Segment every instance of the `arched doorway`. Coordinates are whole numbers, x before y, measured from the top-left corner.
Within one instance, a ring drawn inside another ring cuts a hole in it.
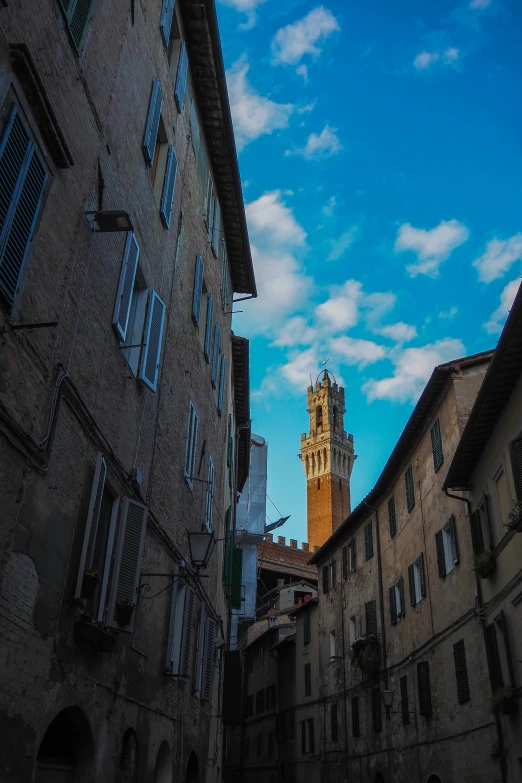
[[[119,767],[117,778],[118,783],[137,783],[138,779],[139,757],[138,738],[133,728],[128,728],[123,736],[120,756]]]
[[[168,744],[165,740],[160,747],[158,754],[156,763],[154,783],[172,783],[172,761],[170,749]]]
[[[91,779],[94,763],[94,744],[89,724],[83,712],[77,707],[70,707],[65,709],[56,716],[47,729],[39,747],[37,759],[35,783],[84,783]]]
[[[427,783],[442,783],[442,782],[439,776],[435,774],[432,774],[428,779]]]
[[[377,774],[375,776],[374,783],[385,783],[383,775],[379,772],[377,772]]]
[[[194,751],[190,755],[187,765],[185,783],[199,783],[199,765],[197,757]]]

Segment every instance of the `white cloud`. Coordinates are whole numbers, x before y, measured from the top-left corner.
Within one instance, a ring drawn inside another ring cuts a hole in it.
[[[340,30],[338,22],[331,12],[322,5],[310,11],[303,19],[288,25],[278,30],[272,42],[273,61],[276,63],[293,64],[299,63],[303,56],[308,54],[315,58],[320,55],[321,49],[318,44],[324,41],[333,33]]]
[[[381,327],[378,331],[379,334],[390,338],[396,342],[401,343],[409,342],[417,336],[417,331],[416,327],[402,322],[398,322],[393,324]]]
[[[486,8],[491,4],[492,0],[470,0],[468,8],[473,9],[481,9]]]
[[[453,250],[465,242],[469,236],[469,229],[457,220],[453,219],[449,221],[443,221],[435,228],[428,230],[415,228],[409,223],[403,224],[399,229],[395,244],[395,252],[414,251],[417,255],[420,262],[406,266],[406,270],[411,277],[415,277],[421,273],[434,278],[438,276],[440,264],[447,259]]]
[[[305,64],[301,64],[296,70],[296,73],[302,77],[305,83],[309,82],[308,81],[308,68]]]
[[[396,296],[391,292],[374,292],[364,296],[363,305],[365,309],[364,315],[368,327],[374,331],[379,327],[381,319],[389,312],[393,309],[396,303]]]
[[[489,321],[484,324],[484,329],[489,333],[494,334],[498,333],[502,330],[503,324],[511,308],[512,304],[520,286],[520,278],[517,277],[505,286],[500,297],[500,304],[491,317]]]
[[[459,310],[458,306],[454,306],[449,309],[450,310],[444,311],[442,311],[438,313],[438,317],[442,319],[450,319],[454,317],[458,314]]]
[[[316,318],[332,331],[339,331],[350,328],[357,324],[359,320],[359,309],[358,305],[362,295],[362,286],[360,282],[353,280],[348,280],[341,288],[334,291],[330,297],[316,308]]]
[[[458,48],[454,47],[449,47],[442,51],[434,51],[430,52],[425,50],[416,55],[413,64],[416,70],[427,70],[437,63],[441,63],[445,65],[450,65],[454,64],[458,61],[460,52]]]
[[[337,260],[342,257],[355,240],[357,236],[358,230],[358,226],[353,226],[348,231],[343,233],[338,239],[330,240],[331,250],[327,258],[327,261]]]
[[[234,8],[238,11],[247,15],[247,21],[239,26],[243,29],[250,29],[256,24],[256,11],[257,7],[265,3],[268,0],[219,0],[222,4]]]
[[[379,380],[371,379],[362,387],[370,402],[377,399],[401,402],[415,402],[420,395],[434,368],[440,364],[461,357],[465,354],[465,348],[461,341],[456,339],[445,339],[417,348],[410,348],[398,353],[394,361],[395,367],[393,376]]]
[[[282,129],[288,126],[289,119],[295,107],[291,104],[280,104],[275,102],[255,91],[248,81],[247,77],[249,69],[249,65],[245,57],[241,57],[227,72],[227,82],[237,146],[241,150],[245,145],[263,135],[269,134],[278,129]]]
[[[505,240],[495,238],[487,243],[486,249],[482,256],[475,260],[473,264],[478,270],[480,280],[486,282],[490,282],[503,276],[509,269],[515,261],[522,260],[522,233],[519,233]]]
[[[336,198],[335,196],[331,196],[323,207],[322,210],[323,214],[328,217],[332,217],[332,216],[337,205]]]
[[[317,160],[332,156],[341,151],[343,147],[336,133],[336,129],[332,128],[327,124],[319,134],[315,133],[311,133],[304,148],[297,149],[293,153],[290,149],[286,151],[285,155],[298,154],[309,160]]]
[[[257,243],[271,246],[278,245],[304,245],[306,238],[306,233],[302,227],[296,220],[291,209],[282,201],[282,194],[280,190],[276,190],[264,194],[256,200],[246,205],[246,213],[250,237]]]
[[[290,361],[282,367],[281,372],[284,377],[293,385],[301,389],[308,387],[310,384],[310,375],[314,380],[317,375],[319,368],[318,350],[316,346],[313,346],[308,349],[299,353],[295,352],[291,354]]]
[[[350,365],[358,365],[360,368],[385,358],[385,351],[384,347],[372,341],[363,339],[359,339],[347,336],[335,338],[330,341],[330,349],[340,356],[343,362]]]
[[[295,316],[286,321],[278,331],[277,335],[272,344],[279,347],[289,347],[297,345],[309,345],[314,341],[317,336],[317,330],[309,325],[306,319],[301,316]]]

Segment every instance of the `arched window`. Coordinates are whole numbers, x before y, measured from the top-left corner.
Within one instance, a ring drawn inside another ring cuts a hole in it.
[[[198,760],[196,755],[193,751],[190,755],[187,765],[185,783],[199,783],[199,765]]]
[[[73,782],[84,780],[93,773],[94,757],[94,743],[88,722],[83,712],[77,707],[70,707],[65,709],[56,716],[49,726],[39,746],[36,770],[35,783],[45,783],[50,780]]]
[[[337,431],[338,423],[338,410],[337,406],[333,406],[333,432]]]
[[[322,407],[323,406],[319,405],[316,408],[316,427],[322,427],[323,425],[323,414]]]

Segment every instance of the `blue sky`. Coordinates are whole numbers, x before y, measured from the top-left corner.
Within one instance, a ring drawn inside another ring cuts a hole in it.
[[[235,306],[245,312],[234,317],[234,330],[251,339],[251,383],[254,430],[269,442],[268,494],[283,514],[293,515],[280,534],[306,541],[306,486],[298,455],[301,433],[308,429],[306,390],[311,374],[315,382],[323,358],[346,390],[345,428],[354,435],[357,458],[352,476],[352,504],[356,504],[373,485],[435,364],[495,346],[522,272],[522,114],[520,97],[522,6],[515,0],[392,0],[332,0],[323,4],[302,0],[219,0],[218,9],[259,298]],[[272,521],[279,516],[269,502],[267,511]]]

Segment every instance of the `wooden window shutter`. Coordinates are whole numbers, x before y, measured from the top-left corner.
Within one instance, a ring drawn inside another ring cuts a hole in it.
[[[98,622],[106,622],[107,618],[107,595],[110,585],[110,578],[113,559],[115,538],[119,516],[120,502],[119,498],[113,502],[106,544],[103,572],[100,587],[98,604],[97,619]]]
[[[350,546],[351,548],[351,571],[354,572],[356,571],[356,539],[352,539]]]
[[[435,534],[435,538],[437,557],[438,569],[439,573],[439,577],[444,577],[446,574],[446,567],[444,550],[443,533],[441,529]]]
[[[91,16],[94,0],[60,0],[60,4],[62,8],[67,25],[70,37],[78,54],[82,52],[88,25]]]
[[[488,666],[492,690],[495,691],[503,686],[503,681],[498,648],[495,625],[493,623],[484,627]]]
[[[232,609],[240,610],[242,603],[242,589],[243,567],[243,549],[237,547],[233,547],[231,557],[231,572],[230,605]]]
[[[396,601],[395,586],[391,586],[389,589],[390,614],[392,626],[397,624],[397,612]]]
[[[148,511],[146,506],[126,496],[123,500],[118,541],[115,558],[112,588],[108,614],[109,622],[116,623],[116,607],[119,602],[127,602],[136,603],[145,537]],[[134,624],[135,612],[134,612],[130,623],[125,630],[132,630]]]
[[[415,607],[417,602],[416,595],[415,584],[414,565],[412,564],[408,566],[408,578],[409,586],[410,600],[411,606]]]
[[[509,630],[506,616],[503,610],[501,610],[499,623],[503,638],[510,683],[513,689],[517,687],[514,664],[509,633]]]
[[[429,664],[426,660],[417,664],[417,681],[418,687],[419,709],[420,715],[427,717],[432,714],[431,692],[429,672]]]
[[[140,249],[134,233],[129,233],[127,236],[119,282],[112,322],[115,329],[122,341],[126,339],[132,296],[136,274]]]
[[[332,589],[335,588],[337,582],[336,577],[336,561],[334,560],[333,559],[330,565],[331,571],[331,583]]]
[[[211,380],[212,385],[214,388],[216,387],[219,363],[220,347],[220,326],[217,322],[215,325],[214,332],[213,350],[212,357]]]
[[[144,343],[141,354],[138,378],[153,391],[156,392],[159,371],[166,306],[163,301],[155,291],[151,291],[144,334]]]
[[[180,655],[180,667],[179,674],[183,677],[189,677],[190,673],[191,653],[191,643],[192,637],[195,602],[195,593],[193,589],[187,586],[185,591],[184,598],[183,627],[182,631]]]
[[[207,616],[206,623],[206,628],[204,650],[203,665],[202,698],[207,701],[211,701],[214,660],[214,656],[216,632],[216,622],[211,618]]]
[[[431,438],[432,453],[435,471],[437,472],[443,464],[444,460],[439,420],[437,419],[432,427],[430,432]]]
[[[226,358],[224,354],[221,355],[220,370],[220,375],[218,396],[217,409],[218,415],[221,416],[223,411],[224,402],[225,394],[226,370]]]
[[[516,492],[517,500],[522,503],[522,438],[518,438],[509,444],[513,477]]]
[[[351,699],[352,728],[352,737],[360,737],[360,730],[359,707],[359,699],[357,695]]]
[[[467,703],[470,699],[470,694],[466,661],[464,640],[460,640],[453,645],[453,649],[456,681],[457,683],[457,694],[459,704]]]
[[[420,578],[420,586],[421,596],[424,597],[426,596],[426,588],[425,565],[425,559],[424,554],[425,553],[421,552],[418,558],[417,562],[419,570]]]
[[[411,511],[415,505],[415,498],[413,476],[412,468],[413,467],[409,466],[404,475],[405,479],[406,497],[407,503],[407,507],[408,511]]]
[[[168,152],[164,180],[160,208],[160,214],[164,225],[167,230],[170,226],[178,164],[174,147],[170,144]]]
[[[185,41],[182,41],[180,50],[175,87],[175,99],[178,111],[178,112],[182,112],[187,82],[188,62],[188,58]]]
[[[400,686],[401,708],[402,723],[405,725],[409,723],[410,718],[409,713],[409,702],[408,697],[407,676],[400,677]]]
[[[456,521],[455,516],[451,515],[449,522],[449,526],[451,541],[451,547],[453,560],[456,565],[459,561],[459,554],[457,534]]]
[[[473,552],[477,555],[483,553],[485,548],[482,528],[480,511],[477,509],[471,514],[470,521]]]
[[[382,722],[381,699],[381,692],[380,687],[372,688],[372,706],[373,728],[374,732],[378,732],[382,730]]]
[[[171,606],[168,636],[166,660],[166,674],[178,675],[179,663],[180,640],[181,634],[183,617],[183,613],[180,599],[183,595],[184,587],[178,578],[180,571],[179,565],[175,567],[173,576],[174,580],[172,585]]]
[[[377,624],[376,601],[372,600],[365,603],[366,627],[366,634],[377,634]]]
[[[213,462],[211,457],[209,457],[208,468],[206,499],[205,518],[205,525],[209,533],[212,531],[213,508],[214,498],[214,480],[215,472]]]
[[[175,4],[175,0],[163,0],[162,12],[161,13],[160,28],[163,40],[166,47],[168,47],[170,42],[170,36]]]
[[[403,576],[400,576],[398,582],[398,588],[400,597],[400,601],[401,605],[400,608],[400,612],[398,612],[399,616],[403,617],[405,614],[405,604],[404,585],[404,581]]]
[[[202,690],[203,674],[204,649],[207,617],[205,603],[202,603],[201,607],[198,627],[197,642],[196,658],[195,673],[194,692],[197,697],[201,697]]]
[[[207,310],[205,331],[204,348],[204,356],[207,363],[211,362],[210,361],[211,346],[212,330],[212,324],[214,303],[213,298],[211,293],[209,292],[207,302]]]
[[[342,576],[345,580],[347,578],[348,570],[348,559],[347,548],[345,545],[342,549]]]
[[[485,523],[487,528],[489,545],[492,550],[494,547],[494,542],[492,529],[491,522],[489,514],[488,501],[488,497],[484,492],[483,494],[482,501],[480,507],[480,514],[484,516]]]
[[[100,512],[103,493],[107,471],[107,467],[106,462],[102,453],[98,453],[87,513],[83,543],[79,566],[78,575],[75,593],[75,598],[79,598],[81,595],[84,574],[91,568],[94,548]]]
[[[196,257],[195,276],[194,281],[192,308],[192,317],[196,325],[199,326],[203,285],[204,269],[204,265],[202,257],[198,254]]]
[[[159,79],[155,78],[153,81],[145,130],[142,144],[142,148],[145,159],[150,167],[153,163],[158,132],[161,115],[162,101],[162,94]]]
[[[365,554],[366,560],[370,559],[374,555],[373,544],[373,524],[371,520],[364,528],[365,546]]]
[[[332,704],[330,710],[331,732],[331,742],[338,742],[338,717],[337,704]]]
[[[329,571],[328,566],[323,566],[322,571],[322,577],[323,591],[326,595],[329,591]]]
[[[48,175],[36,146],[30,138],[14,104],[0,144],[0,289],[12,304],[19,289],[23,267],[25,262],[36,223]]]
[[[397,527],[396,519],[396,515],[395,498],[393,494],[388,501],[388,507],[389,527],[390,537],[393,537],[395,535]]]
[[[194,475],[197,443],[198,425],[198,416],[191,401],[189,401],[189,409],[187,423],[187,436],[185,456],[185,463],[184,474],[192,486],[192,479]]]

